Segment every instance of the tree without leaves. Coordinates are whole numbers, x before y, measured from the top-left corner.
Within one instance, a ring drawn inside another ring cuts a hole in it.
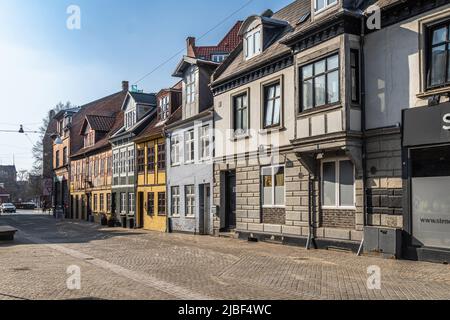
[[[43,171],[43,141],[48,127],[51,120],[50,117],[50,111],[54,110],[55,114],[62,110],[70,109],[76,107],[70,103],[72,102],[67,102],[64,104],[60,102],[53,108],[48,112],[46,117],[42,119],[42,124],[39,129],[40,134],[39,139],[35,144],[32,149],[32,154],[34,161],[33,168],[30,174],[35,175],[41,176]]]

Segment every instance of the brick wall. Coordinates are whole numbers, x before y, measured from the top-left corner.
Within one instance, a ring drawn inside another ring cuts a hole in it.
[[[356,226],[356,212],[353,210],[327,210],[323,209],[321,212],[321,219],[320,223],[321,227],[326,228],[339,228],[354,229]]]
[[[286,221],[286,210],[282,208],[263,208],[262,213],[262,223],[268,224],[285,225]]]

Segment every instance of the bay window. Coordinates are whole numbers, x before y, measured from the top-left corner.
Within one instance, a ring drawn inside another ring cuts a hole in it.
[[[349,160],[343,160],[338,160],[324,161],[322,164],[322,206],[325,208],[355,208],[355,172],[353,163]]]
[[[339,55],[336,54],[327,58],[305,66],[301,68],[301,101],[302,111],[304,111],[317,107],[339,102],[340,98],[339,65]]]
[[[449,53],[450,49],[450,23],[448,20],[447,22],[431,28],[429,29],[428,52],[428,68],[427,72],[428,82],[428,87],[431,88],[438,87],[450,84],[450,57]]]
[[[285,170],[284,166],[271,166],[267,167],[263,167],[261,172],[262,178],[262,201],[263,207],[283,207],[285,204]]]

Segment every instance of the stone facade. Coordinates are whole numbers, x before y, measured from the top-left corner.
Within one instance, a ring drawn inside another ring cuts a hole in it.
[[[399,228],[403,228],[403,204],[404,198],[402,172],[402,158],[401,135],[398,129],[380,130],[372,130],[368,132],[366,141],[367,159],[366,167],[368,180],[366,193],[368,217],[368,225],[377,226]]]

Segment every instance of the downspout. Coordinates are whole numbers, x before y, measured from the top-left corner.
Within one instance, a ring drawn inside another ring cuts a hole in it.
[[[362,161],[363,197],[364,222],[364,227],[366,227],[368,223],[367,196],[367,152],[365,135],[366,129],[366,109],[365,67],[365,56],[364,52],[365,40],[365,17],[364,13],[361,17],[361,24],[360,47],[360,69],[361,101],[361,111],[362,117],[361,121],[362,135]],[[363,249],[364,244],[365,240],[363,236],[360,247],[358,252],[358,256],[360,256]]]

